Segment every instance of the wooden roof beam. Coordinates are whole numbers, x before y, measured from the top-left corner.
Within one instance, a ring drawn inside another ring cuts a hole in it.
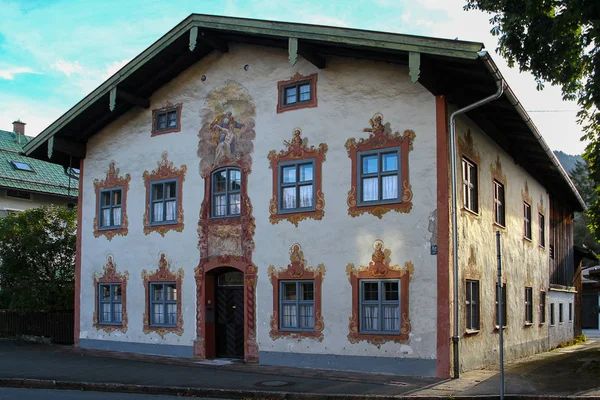
[[[319,54],[315,48],[311,46],[307,45],[303,42],[298,43],[298,48],[297,53],[300,55],[319,69],[324,69],[326,66],[326,58]]]
[[[228,53],[229,49],[229,45],[227,40],[210,33],[203,31],[198,34],[198,39],[207,45],[220,52],[221,53]],[[191,35],[194,28],[190,31],[190,35]]]

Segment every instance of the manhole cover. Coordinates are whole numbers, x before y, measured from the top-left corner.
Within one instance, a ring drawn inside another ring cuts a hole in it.
[[[289,386],[294,385],[294,382],[285,381],[279,380],[272,380],[270,381],[264,381],[255,383],[256,386],[271,387],[278,387]]]

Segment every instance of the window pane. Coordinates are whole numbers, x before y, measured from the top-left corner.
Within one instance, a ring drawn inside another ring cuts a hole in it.
[[[399,283],[397,282],[383,282],[384,286],[384,300],[391,301],[395,301],[399,300]]]
[[[314,300],[314,287],[313,282],[303,282],[301,283],[300,284],[300,300],[304,300],[305,301],[310,300]]]
[[[241,172],[238,170],[231,170],[229,171],[230,177],[230,183],[229,190],[234,191],[239,191],[241,188]]]
[[[283,300],[296,300],[296,284],[295,282],[292,282],[288,283],[283,283]]]
[[[166,324],[175,325],[177,324],[177,304],[167,304],[167,309]]]
[[[310,84],[305,84],[307,85],[302,85],[299,87],[300,93],[300,101],[305,101],[310,100]]]
[[[166,205],[165,214],[165,220],[168,221],[172,221],[176,220],[176,201],[174,200],[170,200],[172,201],[168,201],[164,204]]]
[[[236,194],[229,195],[230,206],[229,207],[229,215],[239,215],[241,212],[241,202],[240,193]]]
[[[163,189],[164,187],[162,183],[158,183],[160,184],[156,184],[152,185],[152,200],[162,200],[164,197],[164,191]]]
[[[296,313],[297,309],[295,304],[292,305],[288,304],[284,304],[282,312],[282,327],[287,328],[293,328],[297,327],[297,315]]]
[[[163,304],[154,304],[152,310],[153,308],[153,322],[156,324],[163,324],[165,323],[164,312]]]
[[[164,114],[158,114],[157,119],[157,123],[158,129],[166,129],[167,125],[167,121],[166,114],[162,113]]]
[[[399,306],[393,305],[384,305],[383,308],[383,321],[384,323],[383,330],[388,331],[399,331],[400,323]]]
[[[161,284],[157,285],[152,285],[153,291],[153,300],[155,300],[159,301],[163,300],[163,285],[159,285]]]
[[[285,91],[286,99],[285,104],[291,104],[296,102],[297,100],[296,91],[296,87],[291,87],[293,88],[287,88]]]
[[[284,183],[295,183],[296,181],[296,168],[295,166],[291,166],[289,167],[284,167],[282,172],[283,180]]]
[[[378,319],[379,310],[378,306],[374,305],[375,306],[362,306],[362,323],[361,330],[380,330],[379,323],[379,317]]]
[[[164,207],[163,202],[153,203],[152,218],[152,222],[163,221],[164,219],[163,213]]]
[[[362,172],[363,174],[376,173],[378,172],[378,158],[377,154],[372,156],[366,156],[362,157]]]
[[[291,187],[287,188],[283,188],[283,197],[282,208],[285,209],[292,209],[297,207],[296,204],[296,187]]]
[[[118,303],[117,304],[113,304],[113,322],[119,323],[122,322],[122,304]]]
[[[363,178],[362,181],[363,197],[363,201],[374,201],[379,200],[378,187],[378,178]]]
[[[391,176],[386,176],[382,177],[382,199],[385,200],[390,199],[394,199],[398,198],[398,175],[393,175]]]
[[[169,285],[165,285],[166,291],[166,300],[169,301],[176,301],[177,299],[177,293],[176,284],[167,284]]]
[[[177,111],[172,111],[168,113],[168,126],[171,127],[176,127],[177,123]]]
[[[314,308],[312,304],[301,304],[300,307],[300,328],[314,328]]]
[[[398,158],[397,153],[392,153],[388,154],[383,154],[382,157],[382,168],[384,172],[389,171],[394,171],[398,170]]]
[[[227,206],[226,205],[226,199],[225,195],[216,195],[218,196],[214,196],[214,215],[217,216],[222,216],[226,215]]]
[[[363,282],[363,300],[366,301],[375,301],[379,300],[378,291],[378,282]]]
[[[101,197],[101,206],[109,206],[110,204],[110,192],[102,192]]]
[[[313,169],[314,169],[312,164],[308,164],[300,166],[300,181],[303,182],[308,181],[312,181],[313,179]]]
[[[121,190],[115,190],[112,192],[113,196],[112,205],[121,205]]]
[[[114,285],[113,288],[113,300],[118,301],[120,301],[122,297],[121,285]]]
[[[215,174],[214,192],[218,192],[218,193],[227,191],[226,190],[227,178],[227,171],[221,171]]]
[[[110,226],[110,222],[111,210],[109,209],[104,209],[106,210],[102,210],[101,216],[101,220],[100,225],[102,227]]]
[[[305,186],[300,186],[300,207],[312,207],[313,203],[313,186],[311,185],[303,185]]]
[[[165,198],[175,198],[176,196],[176,182],[169,182],[165,183]]]
[[[106,322],[112,322],[111,317],[111,311],[110,313],[111,308],[111,304],[109,303],[104,303],[106,304],[102,304],[101,321]]]
[[[108,285],[102,285],[100,286],[101,290],[101,299],[104,300],[110,300],[111,297],[110,292],[110,286]]]

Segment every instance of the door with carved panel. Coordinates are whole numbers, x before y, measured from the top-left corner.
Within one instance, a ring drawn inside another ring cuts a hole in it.
[[[216,353],[217,357],[233,358],[244,358],[244,300],[243,273],[237,270],[226,272],[218,276],[217,283],[215,301],[216,311]]]

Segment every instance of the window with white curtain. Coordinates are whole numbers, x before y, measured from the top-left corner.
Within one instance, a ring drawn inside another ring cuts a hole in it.
[[[151,325],[156,326],[177,326],[177,290],[176,283],[170,282],[172,283],[150,283],[150,305]]]
[[[288,162],[279,164],[279,212],[284,213],[289,212],[310,211],[315,209],[315,195],[314,191],[315,183],[315,169],[314,160],[304,160],[300,162]]]
[[[169,180],[165,181],[160,181],[151,183],[150,206],[150,224],[155,225],[167,223],[175,223],[177,220],[177,203],[178,199],[177,194],[177,180]]]
[[[114,188],[116,189],[102,190],[100,193],[99,221],[99,229],[109,229],[120,228],[122,223],[122,188]]]
[[[101,324],[113,324],[120,325],[122,322],[122,299],[121,284],[112,283],[98,284],[98,293],[99,297],[98,308],[99,306],[98,315],[98,322]]]
[[[213,202],[212,207],[212,217],[218,217],[237,216],[241,214],[241,170],[238,168],[222,168],[212,173],[212,198]]]
[[[399,178],[400,180],[400,155],[399,148],[388,148],[375,151],[367,151],[358,153],[358,179],[359,205],[366,205],[382,203],[396,203],[400,201]]]
[[[280,281],[280,326],[282,330],[306,330],[310,331],[314,330],[314,280],[294,281],[286,281]]]
[[[360,331],[363,333],[370,333],[374,332],[379,333],[400,334],[400,280],[360,280]]]

